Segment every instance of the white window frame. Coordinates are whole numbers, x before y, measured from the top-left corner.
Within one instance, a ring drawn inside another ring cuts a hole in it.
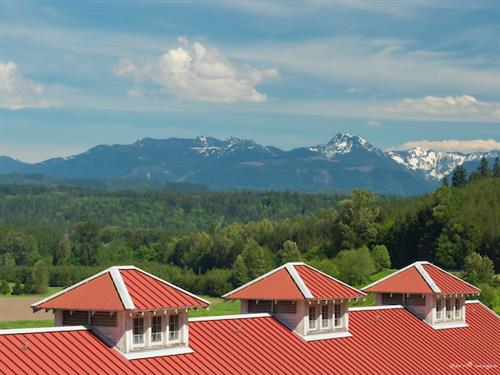
[[[317,306],[311,305],[310,304],[308,311],[308,330],[311,331],[316,331],[318,328],[318,321],[317,323],[318,311]],[[311,309],[313,309],[313,318],[311,321]]]
[[[146,332],[146,328],[144,316],[135,316],[132,321],[132,343],[133,347],[144,347],[146,344],[146,340],[145,336]],[[137,335],[134,331],[136,326],[135,324],[136,320],[138,320],[141,319],[142,321],[142,333]],[[142,337],[142,342],[136,342],[136,337]]]
[[[164,337],[163,318],[161,315],[151,315],[150,322],[150,327],[151,333],[150,342],[152,346],[161,345],[162,345],[164,341]],[[159,332],[154,333],[153,331],[154,327],[154,320],[159,318],[160,322],[160,328]],[[156,341],[154,340],[154,336],[155,334],[159,334],[160,340]]]
[[[343,325],[343,314],[342,312],[343,308],[341,304],[334,304],[333,307],[333,324],[334,328],[341,328]],[[337,307],[338,309],[339,316],[337,316]],[[337,323],[338,320],[338,325]]]
[[[331,323],[330,324],[331,320],[330,307],[327,303],[327,305],[323,305],[321,306],[320,315],[320,329],[325,330],[326,330],[330,329]],[[325,307],[326,309],[326,320],[324,316],[325,312]],[[325,324],[326,321],[326,326]]]
[[[454,313],[453,315],[454,319],[461,319],[462,309],[462,302],[460,299],[456,298],[454,302]]]
[[[436,321],[441,321],[443,318],[443,310],[442,312],[443,306],[441,298],[436,301]]]
[[[446,299],[445,302],[445,320],[452,320],[453,318],[453,307],[451,299]]]
[[[168,315],[167,328],[167,336],[168,344],[177,344],[181,342],[181,334],[182,336],[181,327],[182,329],[181,320],[179,314],[170,314],[172,315]],[[171,336],[171,318],[173,317],[177,317],[177,338],[172,339]]]

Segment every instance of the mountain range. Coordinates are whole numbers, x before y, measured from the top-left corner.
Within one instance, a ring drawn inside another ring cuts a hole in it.
[[[459,164],[475,167],[482,156],[491,159],[500,155],[499,151],[467,154],[435,151],[418,148],[410,150],[385,152],[377,148],[361,137],[347,133],[338,133],[327,144],[296,148],[288,151],[272,146],[262,146],[251,140],[232,137],[225,140],[200,136],[193,139],[172,138],[166,139],[143,138],[130,145],[98,145],[83,153],[65,158],[55,158],[33,164],[25,163],[6,156],[0,156],[0,173],[34,173],[52,177],[76,180],[81,179],[134,179],[154,181],[160,183],[186,183],[203,184],[214,190],[227,190],[240,189],[310,191],[366,189],[385,194],[417,195],[431,190],[439,184],[439,180]]]

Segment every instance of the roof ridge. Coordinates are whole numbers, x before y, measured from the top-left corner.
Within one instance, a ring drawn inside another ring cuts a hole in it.
[[[366,296],[367,294],[360,290],[328,274],[324,272],[309,265],[310,264],[303,263],[302,265],[306,266],[311,269],[325,276],[326,277],[330,278],[330,279],[358,292],[365,295]]]
[[[452,274],[452,273],[445,270],[431,263],[427,262],[427,264],[447,274],[461,282],[462,282],[477,290],[481,291],[481,289],[474,285],[469,283],[466,281]]]
[[[305,283],[295,268],[295,264],[291,263],[287,263],[286,265],[285,263],[285,268],[292,279],[304,297],[304,298],[309,299],[313,299],[314,297]]]
[[[110,272],[111,267],[108,268],[91,276],[60,291],[53,294],[34,303],[30,306],[34,309],[39,305],[45,302],[52,300],[52,299],[64,294],[65,293],[77,288],[78,287],[107,273]]]
[[[5,329],[0,329],[0,335],[19,334],[30,334],[43,333],[60,332],[73,331],[88,330],[88,328],[79,324],[78,326],[57,326],[47,327],[27,328]]]
[[[361,287],[361,291],[369,288],[391,278],[404,271],[413,267],[417,264],[421,264],[430,263],[426,261],[417,261],[415,262],[410,264],[400,269],[395,271],[388,275],[384,276],[384,277],[369,284],[362,288]]]
[[[153,278],[154,279],[163,283],[196,299],[208,304],[210,306],[211,302],[200,297],[188,291],[169,282],[146,271],[134,266],[129,267],[131,268],[127,268],[123,270],[135,270]]]
[[[286,264],[284,264],[252,280],[228,292],[220,297],[225,298],[257,282],[269,276],[282,269],[286,267]]]
[[[247,313],[243,314],[223,315],[217,316],[213,316],[197,317],[189,318],[189,322],[195,322],[210,321],[223,320],[246,319],[258,318],[267,317],[271,317],[272,315],[268,313]]]
[[[121,300],[124,308],[128,310],[132,310],[135,309],[135,306],[130,295],[123,279],[120,272],[121,268],[117,267],[111,267],[109,270],[110,275]]]
[[[434,293],[441,293],[440,289],[429,274],[427,272],[422,265],[424,264],[428,264],[429,263],[417,262],[415,265],[416,270],[417,270],[426,283],[427,283]]]

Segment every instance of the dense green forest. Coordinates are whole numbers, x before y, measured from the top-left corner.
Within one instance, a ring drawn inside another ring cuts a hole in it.
[[[433,194],[412,198],[382,197],[357,189],[348,196],[321,194],[233,192],[206,192],[112,191],[73,188],[12,185],[0,186],[0,290],[10,289],[7,282],[15,283],[14,292],[42,292],[45,285],[62,286],[68,285],[113,264],[135,264],[190,290],[209,295],[219,295],[287,261],[303,260],[353,285],[361,285],[374,274],[390,267],[399,268],[417,260],[428,260],[447,269],[464,270],[469,281],[482,284],[485,295],[495,293],[488,289],[495,286],[494,268],[500,268],[500,178],[488,169],[486,173],[479,170],[469,176],[459,168],[453,174],[450,187],[447,180]]]

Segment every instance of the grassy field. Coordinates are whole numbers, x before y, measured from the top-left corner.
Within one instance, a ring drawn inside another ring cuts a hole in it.
[[[0,329],[8,329],[27,328],[48,327],[53,326],[54,323],[53,320],[22,320],[18,321],[10,321],[0,322]]]
[[[15,298],[16,297],[38,297],[41,299],[48,296],[58,292],[64,288],[60,287],[48,287],[48,289],[46,293],[40,294],[24,294],[16,295],[10,294],[0,295],[1,296],[6,296]],[[12,282],[11,285],[11,289],[12,289],[14,285]]]

